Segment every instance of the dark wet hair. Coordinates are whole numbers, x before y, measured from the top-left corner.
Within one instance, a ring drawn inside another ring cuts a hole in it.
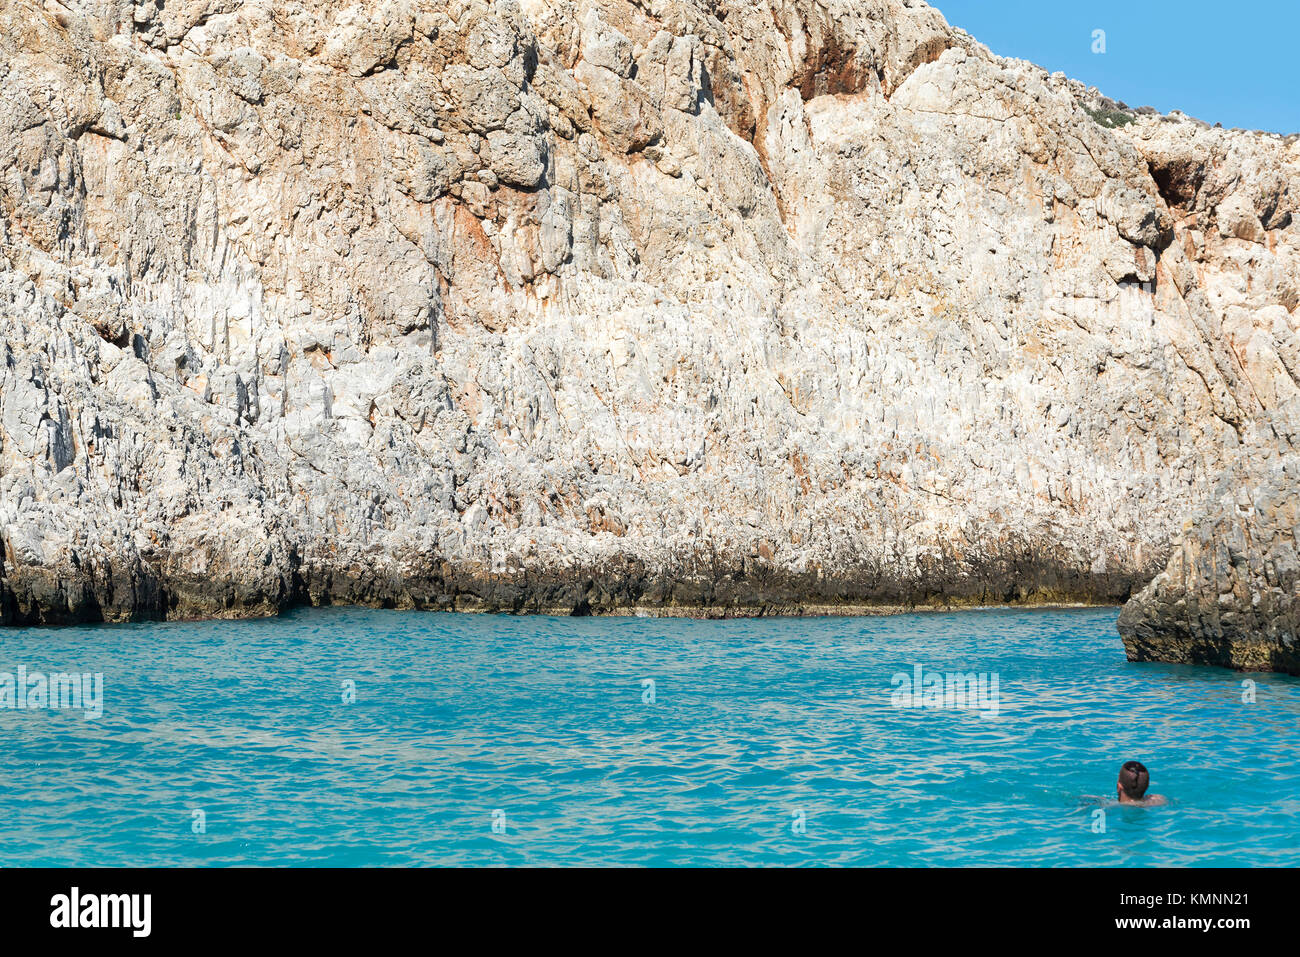
[[[1123,765],[1119,774],[1119,785],[1127,797],[1133,799],[1141,799],[1149,787],[1149,773],[1146,767],[1138,761],[1130,760]]]

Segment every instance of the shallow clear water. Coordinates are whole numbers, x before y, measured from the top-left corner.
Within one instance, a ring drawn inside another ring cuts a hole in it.
[[[1115,611],[987,611],[890,617],[719,621],[478,616],[325,608],[262,621],[153,624],[0,631],[0,672],[103,672],[103,715],[94,721],[73,710],[0,710],[6,779],[0,791],[0,830],[5,864],[146,865],[257,864],[1042,865],[1300,865],[1300,680],[1254,675],[1256,701],[1243,702],[1243,676],[1219,669],[1127,664],[1114,625]],[[913,674],[918,663],[928,671],[997,674],[997,709],[895,707],[895,673]],[[1113,794],[1118,765],[1130,757],[1146,762],[1167,808],[1098,808],[1085,796]],[[343,702],[347,681],[355,682],[356,702]]]

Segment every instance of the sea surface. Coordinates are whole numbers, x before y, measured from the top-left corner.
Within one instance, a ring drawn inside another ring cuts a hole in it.
[[[0,672],[13,676],[8,704],[18,704],[18,667],[25,668],[31,708],[0,707],[4,776],[0,791],[0,839],[4,865],[528,865],[1239,866],[1300,865],[1300,680],[1209,668],[1127,663],[1115,627],[1116,610],[930,612],[892,617],[697,621],[680,619],[513,617],[349,609],[304,609],[270,620],[0,630]],[[33,674],[102,673],[102,706],[52,708],[31,694]],[[1167,807],[1109,806],[1119,765],[1130,757],[1145,762]],[[925,693],[929,675],[975,675],[977,695]],[[906,697],[920,666],[922,695]]]

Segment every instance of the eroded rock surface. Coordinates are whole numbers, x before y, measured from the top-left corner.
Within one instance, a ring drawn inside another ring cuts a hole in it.
[[[1296,538],[1300,531],[1300,457],[1293,454],[1260,462],[1222,482],[1222,495],[1206,512],[1188,522],[1166,568],[1122,612],[1119,625],[1130,660],[1219,665],[1247,671],[1282,671],[1300,675],[1300,563],[1297,559]]]
[[[477,609],[753,612],[940,603],[1123,601],[1162,569],[1185,517],[1216,502],[1215,482],[1257,442],[1270,449],[1298,394],[1297,141],[1146,114],[1115,130],[1095,121],[1101,94],[1021,61],[999,59],[924,4],[902,0],[554,0],[418,2],[0,2],[0,618],[9,623],[267,613],[295,600]]]

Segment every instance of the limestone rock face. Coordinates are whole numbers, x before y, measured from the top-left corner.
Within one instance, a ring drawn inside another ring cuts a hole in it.
[[[1207,128],[1185,117],[1140,116],[1114,130],[1094,120],[1101,94],[1030,64],[996,57],[925,4],[906,0],[373,0],[358,2],[0,0],[0,618],[7,623],[269,613],[295,600],[469,609],[742,613],[938,603],[1122,601],[1161,571],[1184,519],[1217,502],[1216,481],[1253,455],[1282,451],[1300,391],[1298,169],[1296,139]]]
[[[1295,337],[1300,270],[1293,221],[1300,192],[1295,144],[1280,157],[1267,140],[1214,130],[1184,131],[1185,124],[1140,127],[1134,137],[1178,220],[1176,240],[1195,264],[1199,282],[1223,340],[1242,366],[1244,383],[1260,408],[1243,437],[1242,449],[1217,480],[1207,506],[1193,509],[1164,571],[1126,605],[1118,626],[1130,659],[1221,665],[1242,670],[1300,672],[1300,550],[1300,417],[1295,392],[1300,363]]]

